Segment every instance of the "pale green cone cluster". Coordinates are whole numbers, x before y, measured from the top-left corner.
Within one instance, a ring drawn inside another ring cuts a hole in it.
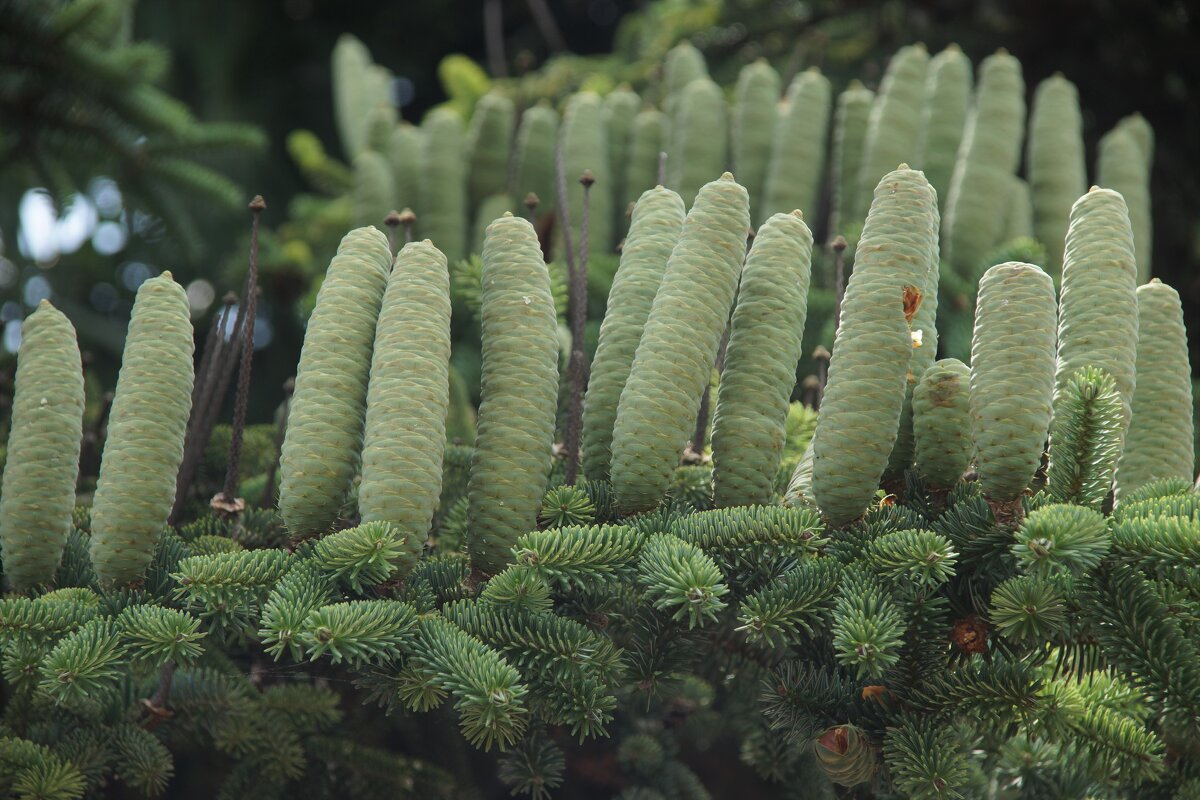
[[[608,298],[608,308],[601,324],[598,345],[592,362],[584,408],[582,436],[582,463],[584,474],[594,480],[608,480],[613,430],[622,391],[628,378],[636,350],[673,248],[678,240],[685,216],[684,204],[678,194],[660,186],[647,191],[634,207],[631,225],[622,250],[620,261]]]
[[[0,492],[0,551],[8,587],[23,590],[52,581],[71,527],[81,443],[84,406],[84,380],[75,330],[68,318],[44,299],[22,323],[3,482]]]
[[[971,369],[957,359],[948,358],[937,361],[926,370],[914,391],[912,399],[913,431],[915,442],[915,468],[925,481],[933,487],[946,488],[953,486],[969,467],[973,451],[969,406]]]
[[[523,111],[516,136],[512,170],[513,176],[510,186],[510,196],[522,204],[529,193],[535,194],[539,202],[536,213],[540,215],[553,212],[556,207],[557,195],[555,183],[555,153],[559,121],[557,112],[546,103],[539,103]]]
[[[467,182],[470,207],[477,210],[485,199],[504,192],[508,183],[508,161],[513,139],[515,123],[515,108],[511,99],[493,90],[480,98],[475,105],[465,139],[467,163]]]
[[[609,160],[601,97],[592,91],[581,91],[571,96],[567,103],[559,133],[564,177],[566,184],[569,219],[572,230],[578,232],[581,226],[584,188],[578,180],[585,170],[590,171],[596,180],[595,191],[590,191],[589,202],[588,249],[591,254],[602,254],[611,251],[613,223],[611,187],[606,183],[609,179]],[[574,247],[579,248],[579,239],[573,239]]]
[[[419,555],[440,495],[449,393],[450,321],[451,314],[449,276],[445,256],[428,241],[408,243],[398,252],[385,290],[375,330],[368,387],[358,503],[362,522],[388,522],[402,533],[407,550],[414,558]]]
[[[914,151],[914,167],[923,171],[937,193],[942,209],[945,204],[959,146],[963,136],[971,103],[973,79],[971,61],[956,44],[951,44],[929,61],[920,126]]]
[[[387,70],[373,63],[371,56],[364,44],[352,35],[346,34],[340,36],[333,50],[331,62],[335,119],[344,152],[349,156],[355,155],[368,145],[368,129],[372,108],[391,105],[390,92],[391,77]]]
[[[1025,89],[1020,62],[1006,52],[1000,51],[985,59],[981,64],[974,105],[960,148],[947,199],[941,254],[963,278],[974,279],[981,262],[991,250],[1003,242],[1010,195],[1011,179],[1019,163],[1025,120]]]
[[[857,212],[858,183],[865,146],[868,121],[875,95],[857,80],[852,80],[849,85],[839,96],[833,124],[832,165],[832,205],[829,226],[831,235],[848,235],[847,225],[855,224],[860,218]]]
[[[1065,249],[1059,315],[1056,390],[1061,388],[1072,374],[1086,366],[1100,367],[1112,375],[1121,394],[1124,413],[1124,427],[1128,426],[1135,383],[1135,365],[1138,336],[1138,313],[1133,234],[1124,200],[1116,191],[1094,187],[1076,201],[1072,208]]]
[[[725,170],[727,157],[728,125],[726,102],[721,88],[707,77],[691,81],[681,92],[671,130],[672,140],[669,159],[667,165],[668,185],[675,189],[690,208],[700,188]]]
[[[1011,501],[1023,493],[1041,462],[1051,419],[1055,377],[1056,308],[1054,282],[1042,269],[1030,264],[1009,262],[990,268],[980,279],[972,343],[969,409],[977,469],[984,492],[992,501]]]
[[[764,59],[759,59],[742,67],[735,87],[731,125],[731,152],[733,173],[746,188],[751,200],[751,216],[754,221],[760,218],[760,208],[768,174],[768,164],[776,122],[777,108],[781,93],[781,79],[775,69]]]
[[[726,327],[746,249],[750,221],[748,193],[727,173],[702,188],[687,216],[679,240],[671,254],[634,357],[632,368],[620,399],[613,435],[611,475],[617,505],[624,514],[653,508],[664,496],[674,469],[693,428],[704,388],[709,382],[722,333]]]
[[[420,214],[418,225],[422,235],[432,241],[446,256],[451,263],[456,262],[466,255],[468,205],[463,122],[458,114],[449,108],[441,107],[430,112],[422,124],[423,140],[420,180]]]
[[[1098,184],[1121,194],[1126,204],[1134,240],[1134,250],[1138,283],[1145,283],[1152,274],[1152,226],[1149,165],[1143,144],[1133,128],[1122,123],[1101,138],[1096,167]]]
[[[533,226],[523,218],[505,215],[489,226],[483,252],[481,323],[482,331],[482,393],[469,486],[469,550],[473,567],[489,574],[500,570],[508,561],[510,549],[520,536],[535,529],[550,466],[558,391],[558,357],[557,322],[547,269]]]
[[[777,117],[765,184],[765,192],[760,211],[760,219],[764,223],[777,213],[787,213],[796,208],[815,218],[818,193],[824,172],[826,144],[831,98],[830,81],[813,67],[798,75],[790,85]]]
[[[386,238],[374,227],[354,229],[344,237],[328,269],[306,329],[281,453],[279,510],[292,537],[302,538],[325,534],[335,522],[359,468],[370,369],[377,322],[392,261]]]
[[[1082,129],[1082,119],[1076,86],[1059,73],[1040,83],[1035,93],[1029,127],[1026,163],[1033,208],[1035,237],[1046,247],[1048,271],[1057,278],[1060,274],[1066,234],[1071,208],[1077,198],[1087,190],[1087,176]]]
[[[770,503],[786,437],[786,419],[801,350],[811,272],[812,235],[800,211],[774,215],[759,228],[743,267],[716,404],[712,431],[714,508]]]
[[[900,163],[911,159],[916,147],[921,121],[926,73],[930,56],[922,43],[899,48],[889,63],[869,115],[862,162],[858,176],[854,216],[857,221],[865,218],[872,203],[873,193],[880,180]]]
[[[97,577],[106,584],[129,584],[140,579],[148,566],[173,504],[176,491],[176,477],[183,455],[184,441],[192,402],[194,345],[189,303],[182,287],[166,272],[143,283],[138,289],[125,342],[121,368],[110,413],[107,436],[92,508],[90,554]]]
[[[817,504],[831,525],[842,525],[856,519],[868,507],[893,449],[905,396],[913,350],[913,320],[923,298],[938,231],[937,198],[922,174],[903,165],[880,180],[857,248],[854,270],[847,289],[814,439],[813,490]]]
[[[1191,480],[1194,463],[1193,402],[1187,337],[1179,295],[1173,288],[1155,279],[1136,290],[1139,318],[1136,363],[1137,377],[1132,404],[1132,415],[1116,477],[1117,499],[1154,479],[1177,478]]]

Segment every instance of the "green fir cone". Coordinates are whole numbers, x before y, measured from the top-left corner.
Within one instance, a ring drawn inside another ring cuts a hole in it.
[[[979,479],[986,495],[997,502],[1011,501],[1022,494],[1040,465],[1050,423],[1054,388],[1056,311],[1053,280],[1042,270],[1031,264],[1009,262],[989,268],[980,281],[975,315],[969,408]]]
[[[1034,214],[1029,184],[1022,179],[1014,175],[1009,178],[1007,191],[1008,201],[1005,213],[1005,220],[1001,242],[1009,242],[1015,240],[1032,238],[1034,234]]]
[[[1010,180],[1019,163],[1025,124],[1025,91],[1020,62],[1002,50],[984,60],[981,66],[974,107],[966,128],[946,201],[945,234],[942,241],[942,257],[965,279],[973,280],[982,261],[993,248],[1003,242],[1007,214]]]
[[[591,368],[583,414],[582,443],[582,463],[584,474],[593,480],[609,480],[613,430],[621,394],[629,375],[636,350],[673,248],[678,240],[684,222],[685,210],[682,200],[676,193],[660,186],[647,191],[635,205],[630,228],[608,298],[608,309],[601,323],[598,344]]]
[[[812,483],[814,459],[811,439],[802,456],[793,470],[784,493],[783,504],[790,507],[805,507],[816,508],[812,487]]]
[[[627,162],[624,167],[625,171],[624,184],[626,193],[621,208],[626,209],[632,204],[636,203],[644,192],[660,184],[658,176],[660,155],[666,147],[666,116],[656,109],[648,108],[639,112],[634,120]]]
[[[279,509],[288,530],[295,539],[324,534],[332,527],[358,473],[374,338],[392,261],[386,237],[372,226],[351,231],[342,240],[328,268],[305,333],[285,435],[281,450]]]
[[[1082,121],[1077,89],[1071,81],[1057,73],[1040,83],[1035,93],[1029,126],[1026,168],[1034,215],[1034,236],[1046,247],[1048,272],[1057,279],[1061,274],[1061,266],[1071,206],[1087,189],[1087,174],[1082,129]]]
[[[765,505],[771,501],[785,440],[788,409],[801,349],[811,271],[812,235],[799,210],[771,217],[758,231],[743,268],[730,330],[730,336],[713,419],[713,505],[718,508],[745,505]]]
[[[344,153],[350,160],[367,146],[369,117],[372,109],[377,105],[390,104],[390,75],[382,68],[375,65],[367,48],[355,36],[344,34],[338,38],[332,53],[331,66],[335,119]]]
[[[628,227],[626,194],[626,165],[629,159],[634,123],[641,106],[641,98],[626,85],[622,84],[605,96],[603,106],[609,161],[608,173],[610,177],[608,191],[610,195],[615,239],[620,240]]]
[[[1145,160],[1147,171],[1151,171],[1154,158],[1155,138],[1153,129],[1145,118],[1140,113],[1136,112],[1121,119],[1117,126],[1132,134],[1139,145]]]
[[[1058,346],[1056,394],[1076,371],[1086,366],[1100,367],[1113,376],[1122,398],[1123,412],[1123,429],[1128,427],[1135,382],[1135,365],[1138,336],[1138,313],[1133,233],[1124,200],[1117,191],[1093,187],[1072,206],[1065,248],[1058,325]]]
[[[915,451],[912,402],[913,393],[925,370],[935,362],[938,348],[938,330],[936,325],[938,302],[940,267],[937,238],[935,237],[929,257],[924,283],[921,287],[922,299],[911,321],[913,351],[909,366],[905,395],[897,430],[897,436],[883,476],[884,480],[895,480],[902,479],[906,470],[912,465]],[[940,225],[940,215],[936,202],[933,209],[936,231]]]
[[[559,121],[557,112],[545,102],[541,102],[523,111],[516,137],[512,169],[513,178],[510,184],[510,195],[522,203],[528,194],[533,193],[539,200],[536,214],[543,215],[554,212],[557,196],[554,166]]]
[[[1194,466],[1193,403],[1187,337],[1179,294],[1171,287],[1154,279],[1136,290],[1139,320],[1136,365],[1136,386],[1133,394],[1132,415],[1117,473],[1116,490],[1118,499],[1155,479],[1180,478],[1191,480]]]
[[[472,231],[472,238],[471,253],[481,254],[486,235],[486,231],[490,223],[507,212],[516,214],[516,208],[510,195],[506,194],[497,194],[485,198],[479,205],[476,213]]]
[[[193,380],[193,332],[187,295],[167,271],[144,282],[138,289],[125,342],[121,368],[109,418],[106,442],[92,507],[90,556],[98,579],[107,584],[128,584],[140,579],[149,564],[171,508],[176,490],[176,477],[183,455],[184,440],[191,407]]]
[[[971,61],[956,44],[951,44],[930,60],[926,79],[924,101],[914,157],[914,167],[922,170],[937,193],[940,206],[944,209],[959,147],[963,136],[970,108],[973,79]]]
[[[362,455],[362,474],[358,497],[362,522],[387,522],[402,534],[405,547],[414,560],[420,554],[440,494],[446,418],[449,403],[450,307],[449,275],[445,256],[428,241],[408,243],[398,253],[384,293],[376,327],[368,387]]]
[[[856,226],[861,218],[857,213],[857,188],[865,147],[869,116],[876,95],[857,80],[852,80],[849,86],[839,95],[834,121],[832,157],[832,208],[829,229],[831,235],[844,235],[849,239],[849,226]]]
[[[390,102],[386,104],[377,105],[371,109],[368,115],[367,141],[365,149],[372,150],[378,153],[387,153],[390,146],[392,133],[399,124],[398,112]]]
[[[668,184],[678,192],[687,206],[691,206],[700,188],[724,172],[727,160],[728,128],[726,102],[721,88],[709,78],[701,78],[691,82],[682,90],[671,130],[672,138],[671,156],[667,163]]]
[[[468,213],[463,125],[460,116],[450,108],[440,107],[428,113],[422,125],[423,147],[421,160],[419,222],[422,234],[444,253],[451,264],[465,257]]]
[[[395,190],[391,166],[384,156],[372,150],[362,150],[354,157],[354,183],[351,195],[353,210],[353,224],[358,227],[373,225],[381,226],[388,213],[394,209]]]
[[[871,502],[894,445],[905,397],[914,341],[915,315],[929,299],[923,296],[938,235],[937,197],[922,174],[903,165],[880,180],[855,256],[855,268],[847,288],[814,438],[813,489],[817,504],[831,525],[844,525],[861,515]]]
[[[673,250],[636,351],[630,374],[621,395],[613,434],[611,475],[618,508],[625,514],[653,508],[665,495],[674,469],[695,424],[703,390],[710,380],[721,337],[727,324],[746,247],[749,218],[749,195],[728,173],[703,187],[687,216],[678,242]]]
[[[880,180],[900,163],[913,157],[921,122],[925,80],[929,59],[925,46],[919,43],[900,48],[890,60],[869,115],[862,162],[859,172],[854,205],[854,220],[864,219],[872,202],[873,193]]]
[[[1149,173],[1142,148],[1135,133],[1129,128],[1119,125],[1101,138],[1097,162],[1097,183],[1121,194],[1124,199],[1133,233],[1138,284],[1147,282],[1152,274],[1152,223]]]
[[[816,219],[818,193],[824,171],[831,92],[828,79],[815,66],[798,75],[791,83],[777,117],[765,186],[765,196],[760,211],[760,217],[764,222],[776,214],[799,209],[811,219]]]
[[[731,123],[732,168],[739,181],[745,186],[751,199],[751,220],[760,219],[768,166],[781,92],[781,78],[765,59],[761,58],[741,68],[735,91]]]
[[[394,191],[392,209],[399,210],[406,208],[415,209],[419,208],[419,190],[421,155],[423,147],[423,139],[421,129],[407,122],[402,122],[393,128],[387,152],[388,160],[391,166]]]
[[[43,299],[36,310],[22,322],[2,489],[0,493],[0,553],[9,587],[20,591],[52,581],[72,526],[84,411],[84,380],[75,330],[68,318]]]
[[[584,188],[578,179],[586,171],[590,171],[595,179],[596,189],[589,191],[589,254],[594,255],[605,255],[612,250],[612,227],[611,196],[607,182],[609,178],[609,161],[603,117],[603,103],[595,92],[583,91],[572,95],[567,104],[560,131],[564,176],[566,183],[570,225],[577,235],[581,226]],[[578,235],[572,237],[573,246],[579,247]]]
[[[508,180],[508,160],[514,133],[515,109],[512,100],[497,91],[491,91],[481,97],[475,104],[466,138],[468,197],[470,209],[477,210],[485,198],[505,192]]]
[[[681,41],[666,54],[663,66],[663,83],[661,105],[669,120],[673,122],[683,91],[692,81],[708,77],[707,67],[703,54],[688,41]]]
[[[971,370],[958,359],[948,358],[936,362],[925,371],[913,394],[912,402],[915,445],[915,466],[919,474],[934,488],[951,488],[968,468],[973,450],[969,404]]]
[[[489,227],[483,253],[482,326],[482,396],[469,488],[470,554],[473,567],[489,575],[500,570],[508,562],[509,550],[520,536],[535,529],[550,466],[558,388],[556,317],[549,276],[533,225],[521,218],[505,214]]]

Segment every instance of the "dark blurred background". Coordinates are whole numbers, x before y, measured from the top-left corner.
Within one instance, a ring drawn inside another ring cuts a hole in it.
[[[269,228],[312,225],[292,201],[313,190],[286,148],[289,132],[311,130],[332,156],[343,159],[334,125],[329,54],[341,33],[352,33],[365,43],[375,61],[393,71],[401,117],[416,123],[427,109],[446,99],[436,68],[446,54],[463,53],[482,65],[518,77],[543,68],[559,48],[597,57],[593,62],[563,59],[563,91],[592,69],[638,73],[652,86],[662,51],[686,36],[705,53],[715,80],[729,87],[741,65],[763,54],[785,77],[813,63],[823,68],[838,92],[854,76],[874,87],[890,54],[902,44],[923,40],[933,53],[956,41],[975,62],[1002,46],[1022,60],[1030,99],[1038,81],[1060,70],[1079,86],[1092,178],[1098,138],[1123,116],[1140,110],[1158,135],[1153,175],[1154,273],[1181,291],[1191,331],[1200,331],[1200,59],[1200,11],[1193,3],[1114,0],[585,0],[442,0],[438,2],[364,2],[316,0],[141,0],[132,14],[132,38],[161,44],[170,60],[158,85],[187,105],[199,121],[249,123],[263,132],[258,146],[198,149],[194,158],[234,181],[242,203],[260,192],[270,205],[262,221]],[[0,184],[0,313],[5,324],[4,346],[16,343],[14,328],[40,297],[51,296],[75,321],[102,384],[112,385],[133,292],[142,278],[168,267],[188,289],[200,331],[208,325],[223,292],[238,288],[245,269],[249,216],[235,204],[217,202],[218,191],[182,191],[161,209],[141,200],[99,155],[82,157],[71,169],[74,185],[86,187],[91,209],[77,209],[66,183],[45,194],[25,194],[53,180],[55,171],[23,158],[19,134],[37,133],[0,80],[0,146]],[[256,339],[269,358],[257,359],[252,418],[266,420],[298,358],[308,274],[295,286],[276,280],[263,297]],[[0,0],[0,66],[12,76],[10,60],[27,67],[31,56],[19,51],[31,9],[58,5],[47,0]],[[488,7],[498,11],[500,47],[488,48],[484,19]],[[173,212],[195,228],[191,245],[168,224]],[[20,231],[19,218],[55,232],[36,241]],[[51,53],[45,61],[75,81],[69,60]],[[544,5],[558,31],[549,35],[533,12]],[[328,257],[318,248],[302,257],[322,268]],[[1193,336],[1193,364],[1200,365],[1200,336]],[[0,346],[0,364],[11,364],[11,347]]]

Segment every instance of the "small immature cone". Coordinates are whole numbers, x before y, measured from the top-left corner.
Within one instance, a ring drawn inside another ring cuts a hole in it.
[[[765,196],[760,209],[760,219],[764,222],[776,213],[786,213],[792,209],[799,209],[811,218],[816,218],[818,193],[824,171],[831,92],[829,80],[815,67],[802,72],[792,81],[778,114],[765,184]]]
[[[406,244],[398,254],[388,282],[376,328],[367,397],[359,504],[362,522],[386,521],[401,531],[414,563],[428,532],[441,488],[445,427],[449,398],[450,319],[451,313],[449,279],[446,257],[428,241]]]
[[[91,516],[91,558],[98,578],[106,584],[129,584],[143,577],[172,506],[190,410],[193,384],[193,332],[186,293],[167,271],[143,283],[137,292],[125,344]]]
[[[597,349],[593,360],[584,407],[582,439],[582,463],[585,476],[594,480],[608,480],[613,430],[621,393],[629,376],[636,350],[673,248],[678,240],[685,216],[684,203],[676,193],[660,186],[646,191],[635,206],[632,221],[608,299],[608,309],[601,324]]]
[[[1064,258],[1058,325],[1058,366],[1056,376],[1056,394],[1077,370],[1089,365],[1104,369],[1113,376],[1123,401],[1124,428],[1128,426],[1135,383],[1135,365],[1138,336],[1138,314],[1133,234],[1123,197],[1115,191],[1093,187],[1072,208]]]
[[[786,437],[786,420],[797,364],[801,356],[802,336],[806,318],[812,247],[812,236],[799,211],[772,216],[759,230],[743,268],[713,423],[714,504],[716,508],[770,503]]]
[[[1054,382],[1056,313],[1053,280],[1035,265],[1010,262],[990,268],[980,281],[972,346],[971,382],[969,407],[980,482],[988,498],[1001,503],[1013,500],[1022,494],[1040,465],[1050,423]]]
[[[1137,135],[1131,127],[1120,124],[1101,139],[1097,161],[1097,182],[1102,186],[1120,193],[1126,204],[1133,234],[1138,283],[1149,281],[1152,272],[1152,224],[1149,165]]]
[[[870,503],[893,450],[908,384],[916,315],[927,298],[923,297],[938,230],[937,198],[922,174],[903,165],[880,180],[856,253],[855,267],[845,294],[826,387],[814,436],[813,492],[817,503],[831,525],[844,525],[861,515]]]
[[[1137,379],[1132,405],[1132,416],[1116,477],[1117,499],[1154,479],[1167,478],[1191,479],[1194,462],[1193,401],[1187,337],[1179,295],[1172,287],[1154,279],[1137,289],[1139,328],[1136,363]]]
[[[1087,174],[1082,129],[1082,119],[1076,86],[1058,73],[1040,83],[1035,93],[1029,127],[1027,170],[1033,207],[1035,237],[1046,248],[1049,272],[1056,277],[1060,275],[1066,234],[1072,205],[1087,188]]]
[[[469,551],[473,568],[486,574],[497,572],[507,563],[510,548],[522,534],[534,530],[550,467],[558,393],[558,355],[557,322],[548,273],[533,226],[526,220],[506,214],[489,225],[483,253],[481,316],[482,336],[482,394],[473,462],[468,489]]]
[[[618,507],[625,514],[652,508],[661,500],[692,430],[728,318],[746,248],[746,232],[750,224],[748,194],[727,172],[721,178],[703,186],[686,218],[679,240],[671,254],[634,358],[632,370],[621,395],[613,436],[612,481]]]
[[[766,60],[761,58],[742,67],[735,90],[731,123],[731,152],[733,172],[746,188],[751,199],[752,219],[758,220],[767,176],[767,165],[770,154],[781,90],[781,77]]]
[[[0,499],[0,548],[4,561],[4,574],[11,588],[22,590],[52,581],[70,531],[83,432],[84,386],[81,358],[74,329],[68,318],[43,299],[36,310],[24,320],[17,364],[7,456]]]
[[[354,229],[344,237],[328,269],[306,328],[284,442],[281,449],[279,510],[292,537],[303,538],[326,533],[337,518],[359,466],[370,368],[377,321],[392,261],[385,236],[373,227]]]
[[[727,111],[724,93],[716,83],[706,77],[691,81],[681,92],[671,131],[672,158],[668,161],[668,184],[677,191],[690,208],[700,188],[723,171],[727,162]]]
[[[948,358],[935,363],[925,371],[913,394],[913,429],[915,441],[915,466],[920,475],[933,487],[946,488],[953,486],[968,468],[973,450],[969,404],[971,370],[958,359]]]
[[[963,136],[970,108],[973,79],[971,61],[956,44],[951,44],[930,60],[926,78],[924,102],[917,141],[914,167],[922,170],[937,193],[940,205],[944,208],[959,146]]]

